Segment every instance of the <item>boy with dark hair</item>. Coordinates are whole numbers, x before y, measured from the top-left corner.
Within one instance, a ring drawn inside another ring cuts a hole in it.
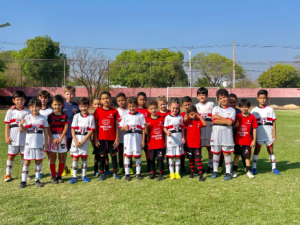
[[[262,89],[258,91],[257,96],[257,100],[259,104],[257,107],[253,108],[251,112],[255,117],[257,121],[258,126],[257,131],[257,140],[253,158],[252,172],[255,176],[257,174],[257,170],[256,166],[257,166],[258,155],[263,144],[266,144],[268,153],[269,153],[269,158],[271,162],[272,168],[272,172],[277,175],[281,174],[276,167],[276,160],[275,158],[273,144],[276,139],[276,118],[274,110],[270,107],[266,105],[268,98],[268,92]]]

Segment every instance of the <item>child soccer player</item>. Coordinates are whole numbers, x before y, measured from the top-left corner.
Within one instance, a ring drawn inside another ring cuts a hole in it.
[[[149,100],[151,101],[148,101],[148,110],[151,114],[151,116],[146,119],[145,128],[145,133],[148,135],[147,144],[150,157],[150,174],[149,179],[154,179],[155,177],[155,158],[157,158],[159,170],[159,175],[157,179],[159,181],[165,178],[163,177],[164,163],[164,159],[166,151],[165,147],[164,134],[164,118],[157,115],[158,108],[157,101],[153,100]]]
[[[119,144],[119,136],[118,121],[120,117],[118,111],[114,108],[111,107],[111,101],[112,101],[110,92],[105,91],[100,94],[101,103],[103,106],[96,109],[94,116],[96,124],[95,137],[95,154],[100,154],[100,172],[99,181],[104,181],[105,179],[104,171],[105,161],[105,156],[110,152],[114,172],[113,175],[114,179],[121,179],[117,174],[117,158],[116,154],[117,152],[117,148]]]
[[[73,169],[73,176],[69,183],[72,184],[77,182],[77,177],[78,163],[80,156],[82,161],[82,181],[86,182],[90,182],[86,175],[87,167],[87,160],[90,140],[89,139],[95,129],[95,121],[93,115],[89,114],[88,109],[89,111],[90,102],[88,98],[84,97],[79,100],[79,108],[81,112],[75,115],[71,126],[73,139],[71,147],[70,154],[74,160],[72,165]]]
[[[179,101],[176,97],[176,99],[172,100],[171,107],[171,114],[167,116],[166,117],[164,123],[164,131],[167,137],[165,139],[167,144],[166,145],[166,156],[169,157],[169,161],[170,179],[172,180],[177,179],[181,179],[181,177],[179,173],[180,169],[180,158],[184,153],[183,145],[185,142],[185,131],[183,128],[184,124],[183,123],[183,117],[179,114],[180,110],[180,106]],[[174,166],[173,162],[174,162],[173,158],[175,158],[175,174],[174,171]]]
[[[119,145],[118,149],[119,167],[118,175],[122,175],[123,174],[124,166],[124,143],[124,135],[125,131],[120,130],[119,133]],[[121,92],[117,94],[116,98],[119,108],[116,109],[118,110],[120,117],[119,122],[120,124],[121,120],[125,114],[129,113],[129,109],[127,107],[127,99],[125,94]],[[131,159],[130,166],[130,174],[134,174],[132,167],[132,161]]]
[[[8,156],[6,168],[6,173],[4,181],[7,182],[12,180],[11,176],[11,172],[14,162],[15,156],[20,153],[22,158],[22,166],[24,165],[23,160],[25,142],[25,138],[26,134],[22,131],[19,131],[21,119],[31,113],[28,109],[24,108],[24,106],[26,99],[26,94],[20,90],[16,90],[13,94],[13,98],[12,100],[15,105],[15,109],[9,109],[6,114],[4,121],[5,125],[5,141],[8,145]]]
[[[125,166],[125,181],[131,181],[130,172],[130,161],[132,157],[135,157],[136,165],[136,176],[138,180],[142,180],[141,171],[141,160],[142,150],[145,146],[145,132],[143,131],[145,122],[145,118],[143,114],[137,112],[137,107],[138,105],[137,98],[133,97],[129,97],[127,101],[128,105],[129,113],[123,115],[120,125],[120,130],[125,131],[124,138],[124,144]]]
[[[145,119],[146,119],[151,116],[151,115],[148,110],[146,106],[147,100],[146,94],[143,92],[139,92],[137,95],[137,99],[138,103],[137,112],[138,112],[144,115]],[[147,171],[150,172],[150,159],[149,154],[147,148],[147,144],[146,146],[145,144],[144,149],[146,155],[147,161]],[[147,136],[146,137],[147,139]]]
[[[49,132],[50,139],[50,143],[48,151],[50,152],[50,169],[52,178],[51,181],[53,184],[62,183],[65,181],[61,177],[64,169],[65,161],[65,154],[67,151],[67,138],[66,133],[67,135],[69,121],[68,117],[66,113],[62,112],[62,108],[64,103],[64,98],[60,95],[55,95],[52,100],[52,104],[51,105],[54,111],[48,116]],[[58,152],[59,165],[57,177],[56,176],[56,166],[55,164],[57,156]]]
[[[208,152],[208,166],[206,172],[207,173],[212,173],[213,171],[213,155],[211,152],[211,148],[210,144],[212,129],[211,124],[212,118],[212,111],[215,105],[214,102],[211,102],[207,101],[208,95],[208,91],[206,88],[202,87],[197,90],[197,98],[200,102],[194,105],[197,109],[197,111],[202,118],[206,121],[207,125],[206,127],[201,128],[201,147],[206,147]]]
[[[187,151],[186,153],[189,160],[190,168],[190,179],[193,179],[195,175],[194,173],[195,171],[195,162],[196,160],[199,177],[199,181],[204,181],[203,174],[203,168],[201,158],[202,160],[201,145],[201,128],[206,126],[206,121],[198,114],[196,106],[190,105],[187,109],[188,120],[185,125],[186,126],[187,134],[186,133],[187,139],[186,137],[187,143]]]
[[[257,165],[258,155],[263,144],[266,144],[268,153],[269,153],[269,158],[271,162],[272,168],[272,172],[277,175],[281,174],[276,168],[276,160],[275,158],[273,144],[276,139],[276,118],[274,110],[270,107],[266,105],[268,98],[268,92],[262,89],[258,91],[257,96],[257,100],[259,103],[258,107],[253,108],[251,112],[256,118],[258,126],[257,131],[257,140],[253,158],[252,172],[255,176],[257,173]]]
[[[223,150],[226,166],[226,173],[224,179],[226,181],[231,179],[231,166],[232,162],[231,153],[234,152],[234,145],[233,136],[232,125],[235,120],[235,110],[229,106],[228,97],[228,91],[225,89],[219,89],[217,92],[217,98],[220,103],[220,106],[214,106],[212,113],[212,125],[213,123],[210,146],[211,144],[211,152],[214,153],[213,158],[213,172],[210,178],[217,178],[218,174],[218,169],[221,152]]]
[[[67,139],[67,150],[68,152],[70,150],[72,141],[71,126],[73,119],[74,115],[78,113],[79,112],[79,108],[78,104],[73,101],[75,97],[76,89],[72,86],[66,86],[64,90],[64,96],[66,100],[66,102],[64,102],[63,108],[63,112],[67,114],[68,117],[70,122],[68,126]],[[62,176],[63,176],[67,175],[68,171],[67,162],[66,164],[67,156],[67,152],[65,154],[65,167]],[[71,170],[71,176],[72,174],[72,168]]]
[[[164,118],[171,113],[169,109],[168,111],[168,103],[165,96],[163,95],[159,95],[157,98],[158,109],[157,114],[159,117],[163,117]]]
[[[41,102],[38,98],[34,98],[29,101],[29,108],[32,114],[26,115],[25,118],[21,120],[20,125],[20,130],[26,133],[26,137],[24,155],[24,160],[25,160],[22,173],[22,181],[19,186],[19,188],[24,188],[27,184],[27,178],[30,164],[31,160],[35,160],[35,184],[37,187],[41,187],[45,186],[40,182],[40,173],[42,160],[45,158],[44,150],[47,150],[48,140],[48,123],[46,117],[40,114],[39,112],[42,106]]]
[[[250,107],[250,102],[246,99],[242,99],[239,104],[240,110],[241,108],[241,113],[237,114],[236,118],[236,122],[234,126],[234,127],[237,131],[235,138],[235,149],[234,153],[235,155],[233,169],[232,177],[236,178],[237,176],[237,171],[239,158],[240,154],[245,159],[246,167],[246,173],[249,178],[254,178],[254,176],[251,171],[250,168],[251,149],[255,146],[256,140],[256,128],[258,127],[255,116],[249,113],[248,111]],[[251,134],[253,134],[253,138],[252,140]]]

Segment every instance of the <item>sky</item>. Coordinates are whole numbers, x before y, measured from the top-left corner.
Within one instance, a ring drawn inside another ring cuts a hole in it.
[[[21,1],[12,0],[8,1],[2,1],[0,11],[0,24],[8,22],[13,26],[0,29],[0,46],[1,50],[16,50],[23,49],[23,45],[2,44],[1,42],[22,43],[37,36],[49,35],[55,41],[60,42],[62,46],[131,49],[176,47],[172,51],[182,51],[185,55],[185,60],[188,60],[188,52],[186,47],[192,47],[192,57],[203,51],[219,53],[232,59],[232,46],[226,47],[198,48],[199,46],[216,45],[230,45],[235,41],[237,45],[254,44],[262,46],[268,45],[283,46],[292,46],[299,47],[299,49],[276,48],[262,48],[236,47],[236,61],[247,62],[292,61],[296,55],[300,55],[300,18],[299,14],[300,0],[292,0],[284,1],[280,0],[224,1],[200,1],[154,0],[150,1],[140,0],[115,1],[67,0],[62,1],[54,0],[39,0]],[[113,59],[122,52],[119,50],[101,50],[108,58]],[[250,70],[263,70],[269,66],[257,64],[251,65],[244,65]],[[72,54],[72,49],[61,49],[68,55]]]

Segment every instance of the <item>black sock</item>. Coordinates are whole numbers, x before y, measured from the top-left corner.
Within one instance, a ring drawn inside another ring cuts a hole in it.
[[[115,155],[116,156],[111,156],[112,160],[112,162],[114,173],[118,172],[117,171],[117,156]]]
[[[124,167],[124,163],[123,160],[119,160],[119,168],[123,168]]]
[[[164,168],[164,161],[162,160],[158,160],[159,173],[161,173],[162,175]]]
[[[109,169],[109,159],[107,154],[105,157],[105,170],[108,171]]]
[[[185,170],[185,155],[181,155],[183,156],[180,156],[180,164],[181,170]]]
[[[100,158],[99,160],[100,156],[101,155],[96,154],[94,158],[94,172],[97,172],[99,168],[98,166],[99,164]]]
[[[243,157],[242,156],[242,161],[245,169],[246,165],[245,158]]]
[[[150,172],[150,161],[151,160],[147,159],[147,171]]]
[[[155,169],[155,160],[151,160],[149,161],[150,163],[150,173],[153,173]]]
[[[104,173],[105,159],[105,157],[100,156],[100,173]]]
[[[251,168],[250,166],[246,166],[246,172],[247,172],[251,171],[250,167]]]
[[[234,165],[233,167],[233,171],[237,172],[237,168],[239,167]]]

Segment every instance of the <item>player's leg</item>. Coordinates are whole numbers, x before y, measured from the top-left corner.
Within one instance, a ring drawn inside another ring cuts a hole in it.
[[[212,179],[217,178],[218,174],[218,170],[219,162],[221,155],[221,146],[215,145],[213,146],[211,146],[211,151],[213,154],[213,172],[211,176]]]
[[[51,178],[52,176],[51,182],[55,184],[57,184],[56,173],[56,164],[57,152],[50,152],[50,164]]]
[[[43,159],[38,159],[36,160],[35,161],[35,184],[37,187],[41,187],[45,186],[40,182],[40,172],[42,167],[42,163]]]
[[[120,143],[118,148],[118,152],[119,168],[118,175],[122,175],[124,170],[124,163],[123,159],[124,157],[124,150],[123,143]]]
[[[235,178],[238,176],[237,173],[239,158],[242,154],[242,149],[240,145],[235,145],[234,148],[234,155],[235,155],[233,164],[233,168],[232,177]]]
[[[199,149],[195,149],[194,152],[195,160],[197,165],[197,169],[199,174],[199,181],[203,182],[204,181],[203,174],[203,168],[202,159],[201,148]]]
[[[108,153],[105,158],[105,175],[109,176],[110,174],[111,176],[111,172],[109,170],[109,160]]]
[[[276,165],[276,160],[274,152],[274,148],[272,147],[274,147],[273,143],[271,144],[268,146],[267,145],[267,150],[269,154],[269,158],[272,166],[272,172],[277,175],[278,175],[282,174],[277,170]]]
[[[99,174],[99,170],[100,156],[99,154],[95,154],[94,157],[94,176],[97,176]]]
[[[242,160],[244,168],[244,171],[247,172],[246,165],[245,157],[242,156]]]
[[[114,145],[114,141],[108,141],[108,146],[110,155],[111,155],[113,170],[114,171],[113,174],[114,179],[121,179],[120,176],[119,177],[117,173],[118,169],[117,171],[118,166],[117,163],[118,165],[117,158],[117,152],[118,152],[117,148],[114,148],[113,143]]]
[[[218,170],[219,173],[222,173],[222,171],[224,160],[224,154],[225,153],[221,152],[219,163]]]
[[[87,171],[87,159],[88,155],[87,157],[88,152],[85,153],[85,154],[81,156],[82,162],[82,181],[86,182],[90,182],[90,181],[86,175]]]
[[[107,141],[103,140],[99,140],[100,146],[98,147],[99,149],[100,162],[99,164],[100,172],[99,179],[97,180],[102,181],[106,180],[105,179],[104,169],[105,165],[105,157],[107,156],[108,152],[108,146]]]
[[[30,160],[25,160],[24,163],[22,170],[22,181],[19,186],[19,188],[23,188],[26,187],[28,174],[29,172]]]
[[[9,154],[8,157],[6,167],[6,174],[4,180],[6,182],[10,181],[12,180],[11,175],[12,168],[14,163],[14,160],[16,155],[14,154],[7,153]]]
[[[72,169],[73,171],[72,178],[69,183],[72,184],[77,182],[77,178],[78,168],[79,157],[77,157],[73,156],[72,159]]]
[[[62,176],[66,176],[68,173],[68,169],[67,162],[68,152],[70,151],[72,142],[72,138],[66,138],[66,142],[67,142],[66,144],[67,148],[67,152],[65,154],[64,169],[62,175]],[[71,169],[71,176],[72,174],[72,167]],[[72,159],[72,156],[71,157]]]
[[[64,151],[63,153],[59,153],[58,155],[59,163],[58,172],[57,179],[58,183],[63,183],[64,181],[61,176],[62,176],[62,174],[65,168],[65,155],[66,155]]]
[[[264,143],[262,142],[257,142],[256,144],[254,153],[252,159],[252,171],[253,175],[256,175],[257,173],[257,168],[258,154],[260,153],[261,145]]]
[[[194,178],[195,174],[195,159],[194,155],[193,150],[192,148],[187,147],[186,151],[186,155],[189,160],[190,174],[189,178],[192,179]]]
[[[143,179],[141,175],[142,164],[141,157],[142,156],[137,156],[136,158],[135,156],[136,164],[136,176],[138,180],[142,180]],[[149,165],[150,167],[150,164]]]
[[[147,168],[147,172],[150,172],[150,157],[147,145],[144,146],[144,151],[146,155]],[[147,141],[147,137],[146,135],[146,139]]]
[[[125,162],[124,166],[125,170],[125,179],[126,181],[130,181],[131,180],[130,173],[130,164],[132,160],[132,156],[131,155],[129,156],[126,155],[125,158]]]
[[[206,172],[207,173],[212,173],[213,171],[213,153],[211,152],[211,148],[209,145],[207,148],[206,146],[208,153],[208,166]]]
[[[156,154],[157,156],[157,150],[149,150],[150,162],[149,160],[150,164],[150,173],[148,178],[150,179],[154,179],[155,177],[155,159],[157,159]]]
[[[20,146],[16,147],[19,148],[20,153],[21,157],[22,168],[23,168],[24,162],[24,146]],[[29,175],[28,173],[27,180],[30,180],[31,179]]]
[[[181,167],[181,171],[184,175],[186,172],[185,163],[186,153],[185,155],[186,151],[186,145],[183,145],[184,154],[180,156],[180,163]]]
[[[180,156],[176,156],[175,159],[175,178],[177,179],[181,179],[180,172],[181,157]]]
[[[164,162],[166,150],[164,149],[161,149],[157,150],[157,159],[158,163],[159,173],[157,180],[160,181],[160,180],[164,179],[163,173],[164,169]]]
[[[166,155],[168,158],[168,162],[170,177],[171,180],[175,179],[174,166],[174,160],[176,153],[176,147],[167,147],[166,150]]]
[[[225,164],[226,172],[224,179],[224,180],[228,180],[231,179],[231,175],[232,159],[231,152],[227,150],[226,149],[226,153],[224,150],[223,154],[224,153]],[[232,146],[232,152],[234,151]]]

